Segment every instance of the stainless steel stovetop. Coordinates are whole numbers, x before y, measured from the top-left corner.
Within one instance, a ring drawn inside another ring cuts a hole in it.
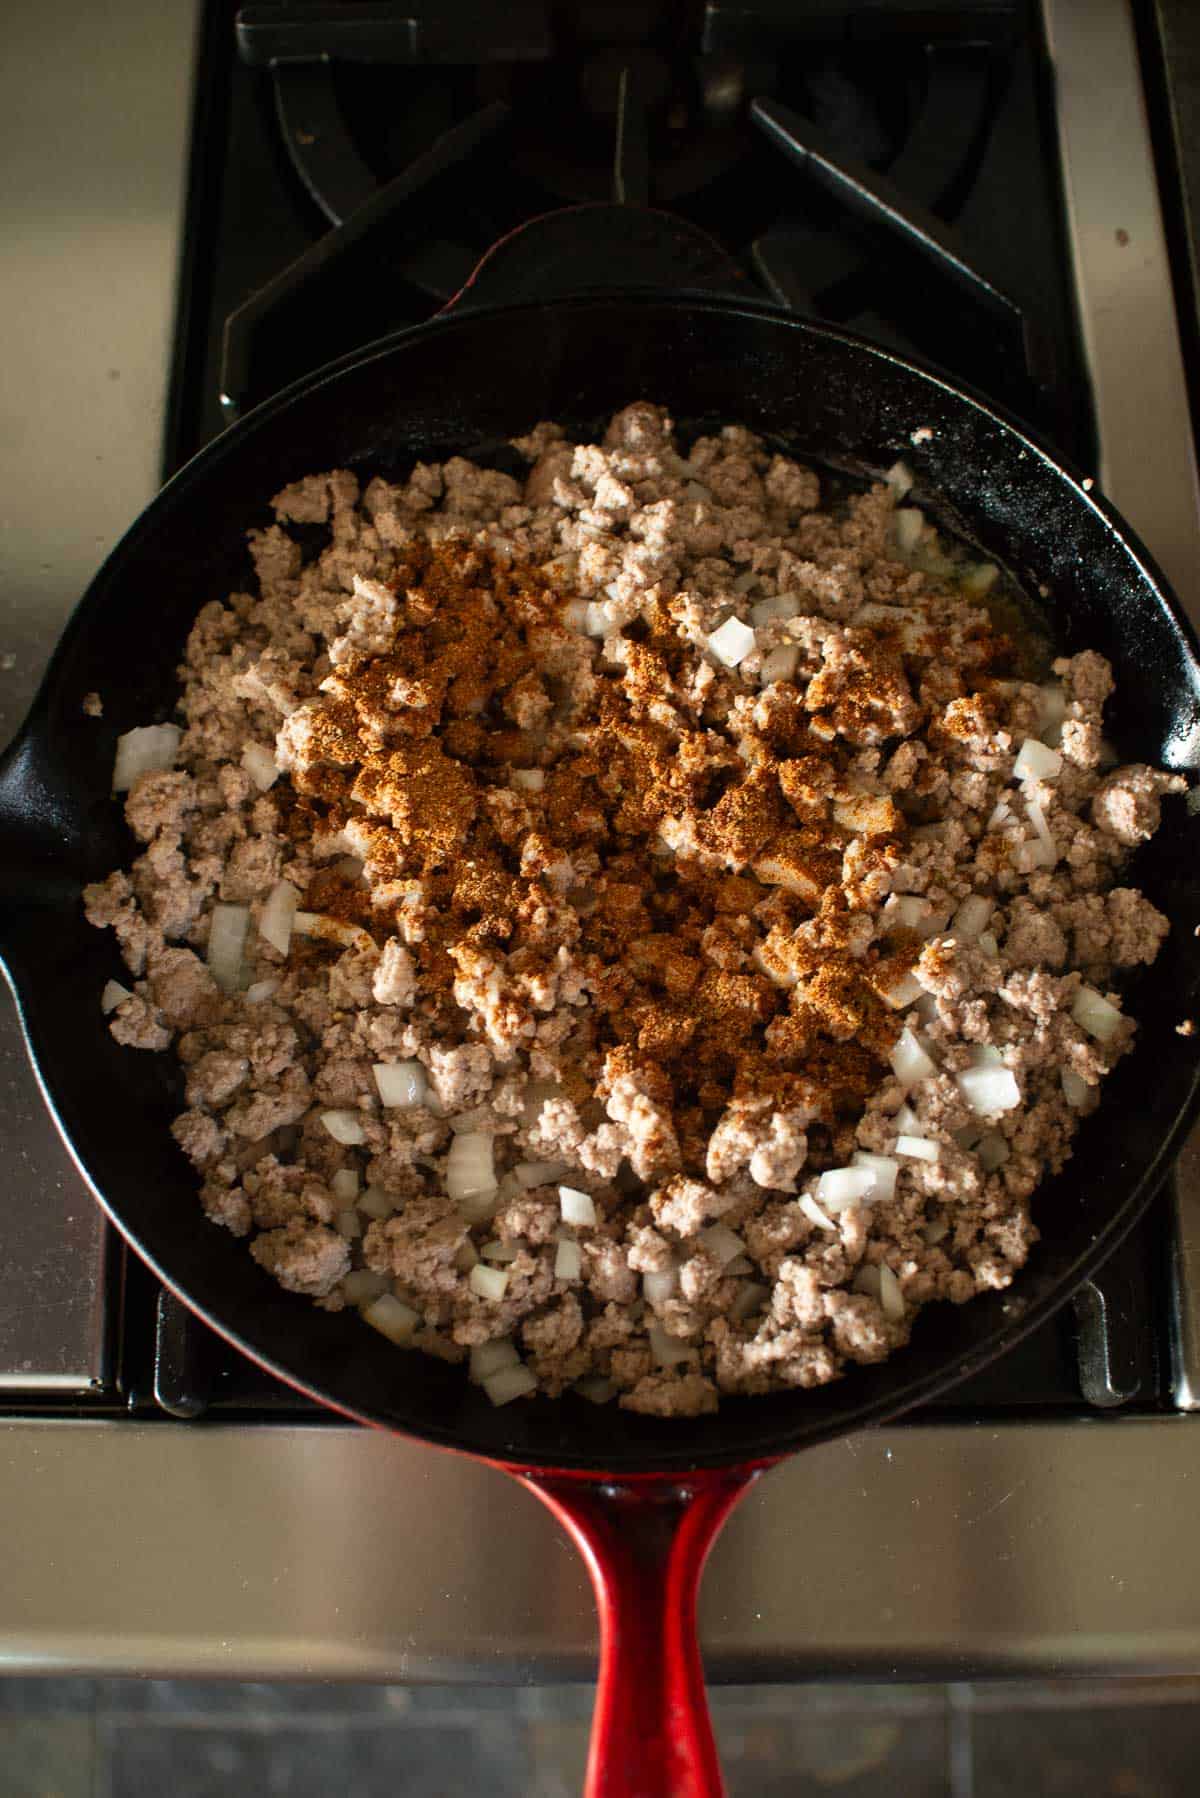
[[[547,1515],[502,1476],[424,1447],[337,1425],[95,1421],[38,1409],[108,1380],[112,1350],[100,1304],[107,1248],[98,1213],[52,1128],[8,1008],[0,1021],[1,1139],[7,1150],[0,1244],[0,1662],[7,1670],[539,1681],[588,1675],[595,1631],[585,1571]],[[1200,1143],[1192,1143],[1175,1182],[1179,1317],[1169,1381],[1176,1410],[1136,1416],[1113,1411],[1058,1422],[926,1423],[869,1432],[794,1458],[751,1492],[716,1548],[701,1598],[701,1630],[712,1677],[781,1679],[813,1674],[969,1676],[1009,1670],[1194,1669],[1200,1659],[1200,1572],[1193,1550],[1200,1479],[1200,1394]],[[155,490],[178,264],[196,19],[191,6],[120,0],[94,15],[56,0],[8,23],[0,112],[7,182],[0,194],[0,316],[7,327],[0,454],[0,736],[17,726],[64,620],[103,554]],[[1079,310],[1102,451],[1097,481],[1131,519],[1200,621],[1200,501],[1170,275],[1127,0],[1042,0],[1058,85],[1058,117]]]

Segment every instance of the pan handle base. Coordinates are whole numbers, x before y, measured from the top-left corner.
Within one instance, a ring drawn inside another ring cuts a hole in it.
[[[568,1475],[520,1475],[521,1480],[551,1510],[583,1554],[594,1587],[600,1624],[600,1666],[584,1798],[720,1798],[725,1791],[709,1713],[696,1625],[696,1602],[700,1578],[711,1546],[731,1510],[769,1463],[751,1468],[700,1470],[684,1477],[652,1476],[610,1483]]]

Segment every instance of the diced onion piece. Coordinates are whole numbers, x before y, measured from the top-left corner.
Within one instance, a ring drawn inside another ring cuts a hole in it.
[[[892,894],[887,898],[880,917],[886,930],[904,929],[920,933],[933,910],[930,902],[920,896]]]
[[[915,550],[923,532],[925,521],[922,513],[917,508],[901,507],[896,510],[893,516],[893,530],[896,547],[902,555],[909,555]]]
[[[925,1225],[922,1230],[923,1239],[930,1246],[934,1246],[943,1240],[949,1233],[949,1225],[943,1220],[933,1220]]]
[[[1011,1070],[1003,1066],[984,1066],[966,1069],[957,1075],[957,1085],[966,1103],[980,1117],[991,1117],[1014,1109],[1020,1105],[1020,1089]]]
[[[901,976],[899,980],[884,990],[881,995],[888,1006],[893,1009],[902,1009],[912,1004],[921,997],[924,989],[910,969]]]
[[[1039,688],[1039,709],[1036,728],[1039,737],[1056,747],[1061,735],[1061,727],[1066,715],[1067,701],[1065,691],[1059,682],[1045,684]]]
[[[562,609],[562,622],[567,628],[583,633],[587,611],[587,602],[580,599],[566,601]]]
[[[743,1323],[748,1317],[762,1309],[768,1295],[768,1289],[758,1280],[743,1280],[735,1294],[729,1309],[730,1318],[736,1323]]]
[[[539,768],[515,768],[511,770],[511,779],[517,787],[530,791],[542,791],[545,783],[545,771]]]
[[[468,1272],[479,1262],[480,1257],[472,1240],[468,1236],[460,1244],[453,1257],[453,1265],[458,1272]]]
[[[518,1248],[516,1242],[494,1239],[484,1244],[481,1254],[484,1259],[499,1265],[509,1264],[517,1258]]]
[[[996,804],[989,817],[985,828],[989,832],[997,830],[1006,824],[1012,821],[1012,811],[1007,799],[1001,798]]]
[[[504,1369],[521,1365],[519,1354],[511,1338],[506,1337],[491,1340],[471,1347],[469,1359],[469,1377],[474,1383],[479,1383]]]
[[[794,678],[799,658],[799,648],[795,645],[779,645],[768,653],[763,659],[759,676],[760,685],[766,687],[776,681],[790,681]]]
[[[880,1269],[874,1264],[866,1263],[857,1270],[852,1283],[853,1291],[879,1300],[881,1288]]]
[[[574,1226],[594,1226],[597,1221],[596,1208],[591,1195],[574,1188],[564,1185],[559,1187],[559,1199],[561,1215],[565,1223]]]
[[[998,577],[999,569],[995,564],[986,562],[973,565],[964,574],[961,584],[965,592],[974,597],[981,596],[989,591],[994,585]]]
[[[346,1274],[341,1283],[341,1290],[344,1297],[351,1304],[359,1305],[375,1299],[388,1290],[388,1280],[386,1276],[368,1269],[361,1269]]]
[[[754,570],[748,570],[735,578],[731,585],[731,589],[735,594],[744,595],[755,584],[759,577]]]
[[[617,1395],[618,1387],[612,1380],[600,1375],[588,1375],[576,1381],[572,1389],[580,1396],[593,1404],[605,1404]]]
[[[735,616],[731,616],[707,637],[707,645],[712,654],[726,667],[735,668],[757,645],[754,631]]]
[[[335,871],[345,880],[352,883],[358,881],[362,876],[364,865],[362,858],[352,855],[347,855],[339,858],[334,864]]]
[[[722,1269],[723,1277],[728,1278],[751,1276],[755,1270],[754,1264],[748,1255],[739,1255]]]
[[[1037,839],[1035,861],[1037,865],[1052,866],[1057,862],[1058,856],[1057,846],[1048,825],[1043,808],[1037,801],[1031,799],[1026,802],[1026,810]]]
[[[832,1219],[822,1208],[812,1196],[806,1194],[799,1199],[799,1207],[804,1214],[816,1227],[830,1232],[837,1233],[838,1227]]]
[[[745,1252],[746,1246],[743,1240],[724,1224],[716,1223],[699,1232],[698,1240],[702,1243],[706,1251],[723,1267]]]
[[[835,1213],[855,1204],[869,1200],[873,1196],[875,1185],[874,1176],[870,1169],[859,1166],[850,1166],[828,1170],[820,1175],[815,1195],[819,1204],[830,1213]]]
[[[1063,1067],[1060,1073],[1062,1089],[1067,1103],[1076,1109],[1083,1109],[1089,1102],[1093,1089],[1076,1071],[1068,1067]]]
[[[885,1263],[881,1263],[879,1267],[880,1285],[880,1303],[885,1316],[892,1321],[899,1321],[905,1316],[905,1305],[899,1282],[893,1270]]]
[[[581,1277],[582,1267],[582,1252],[579,1244],[571,1240],[561,1240],[557,1246],[554,1267],[554,1279],[570,1282],[576,1281]]]
[[[985,1133],[976,1123],[951,1132],[954,1143],[966,1152],[974,1151]]]
[[[976,1067],[1003,1065],[1003,1057],[1000,1051],[994,1044],[977,1044],[970,1047],[971,1065]]]
[[[346,1203],[353,1203],[357,1197],[359,1189],[359,1180],[357,1172],[351,1168],[339,1168],[332,1176],[331,1187],[334,1194]]]
[[[100,995],[100,1006],[103,1014],[107,1015],[114,1011],[124,1000],[132,997],[131,991],[115,980],[110,979],[105,984]]]
[[[136,728],[118,737],[111,788],[114,793],[126,792],[142,774],[172,768],[182,733],[180,727],[169,723]]]
[[[213,907],[206,954],[208,966],[217,985],[225,992],[235,992],[240,982],[245,944],[250,916],[247,906],[219,903]]]
[[[521,1162],[514,1167],[513,1173],[520,1188],[528,1190],[547,1185],[558,1185],[571,1171],[565,1164],[554,1162]]]
[[[602,605],[596,602],[588,602],[585,608],[583,625],[584,633],[590,637],[597,639],[603,639],[611,629],[610,623]]]
[[[371,935],[365,928],[335,917],[304,911],[296,911],[292,921],[293,933],[359,950],[371,949],[375,946]]]
[[[852,1155],[852,1166],[864,1168],[872,1174],[874,1186],[869,1196],[872,1202],[888,1202],[894,1197],[899,1165],[893,1157],[881,1155],[859,1150]]]
[[[252,741],[244,747],[241,758],[241,765],[260,791],[266,791],[273,785],[280,773],[273,752],[263,745]]]
[[[352,1111],[345,1109],[332,1109],[322,1113],[320,1120],[330,1136],[336,1141],[345,1146],[355,1146],[365,1142],[365,1132],[358,1116]]]
[[[910,1088],[936,1073],[936,1066],[911,1030],[906,1027],[893,1046],[890,1057],[891,1066],[898,1080],[906,1087]]]
[[[281,880],[273,888],[261,912],[258,925],[258,934],[283,956],[288,955],[295,916],[299,907],[299,895],[295,887],[285,880]]]
[[[679,1284],[678,1268],[672,1267],[667,1269],[652,1271],[643,1275],[642,1285],[644,1298],[651,1305],[661,1304],[674,1296],[678,1290]]]
[[[468,1224],[475,1225],[488,1221],[494,1216],[500,1201],[498,1190],[474,1194],[458,1202],[458,1209],[462,1217]]]
[[[1060,774],[1062,769],[1062,755],[1058,750],[1051,748],[1036,738],[1026,738],[1023,743],[1014,763],[1013,774],[1017,780],[1052,780]]]
[[[926,1138],[902,1133],[897,1139],[894,1152],[899,1156],[929,1162],[937,1161],[939,1157],[939,1147],[937,1143]]]
[[[445,1177],[447,1194],[455,1202],[496,1191],[497,1181],[494,1167],[493,1138],[480,1132],[463,1132],[452,1137],[448,1157]]]
[[[729,1313],[734,1321],[740,1322],[761,1309],[768,1296],[768,1289],[764,1284],[748,1279],[742,1282],[729,1307]]]
[[[647,1332],[652,1355],[658,1365],[669,1368],[690,1360],[696,1352],[694,1347],[669,1334],[657,1323],[650,1323]]]
[[[993,1172],[1009,1159],[1010,1151],[1008,1143],[998,1131],[986,1132],[980,1139],[975,1151],[985,1171]]]
[[[502,1369],[482,1380],[482,1386],[492,1405],[499,1407],[535,1391],[537,1387],[536,1377],[529,1368],[523,1365]]]
[[[1086,1032],[1098,1041],[1105,1043],[1111,1040],[1120,1025],[1122,1014],[1120,1010],[1091,986],[1084,984],[1079,987],[1072,1003],[1071,1014],[1075,1022]]]
[[[358,1212],[352,1208],[343,1211],[338,1214],[335,1221],[335,1226],[339,1234],[348,1240],[354,1240],[362,1236],[362,1224]]]
[[[244,996],[247,1003],[258,1004],[263,1002],[274,994],[278,990],[280,983],[279,979],[275,977],[269,977],[253,983],[246,989]]]
[[[802,608],[799,596],[794,592],[789,591],[766,598],[755,604],[751,609],[750,616],[752,624],[757,628],[773,622],[787,621],[797,616]]]
[[[897,460],[882,477],[899,502],[911,490],[914,480],[913,474],[903,460]]]
[[[894,1115],[892,1121],[898,1131],[911,1134],[921,1134],[921,1128],[916,1114],[910,1105],[903,1103]]]
[[[962,901],[954,914],[951,927],[955,937],[965,941],[976,940],[984,929],[993,912],[994,906],[991,900],[981,895],[972,894]]]
[[[381,1221],[393,1215],[398,1205],[398,1199],[372,1183],[356,1200],[358,1210],[376,1221]]]
[[[978,947],[993,960],[999,956],[999,945],[995,936],[990,932],[982,932],[977,940]]]
[[[468,1288],[476,1295],[490,1302],[500,1302],[504,1297],[507,1289],[509,1274],[504,1268],[484,1265],[482,1262],[472,1268],[468,1276]]]
[[[373,1064],[372,1071],[382,1105],[386,1108],[408,1109],[422,1105],[427,1097],[427,1081],[425,1071],[421,1063],[414,1059],[391,1064],[379,1063]]]

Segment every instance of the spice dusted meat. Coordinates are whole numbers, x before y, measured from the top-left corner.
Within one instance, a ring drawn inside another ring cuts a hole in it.
[[[285,1286],[333,1309],[391,1292],[417,1317],[408,1343],[453,1362],[502,1341],[550,1396],[574,1387],[659,1417],[699,1414],[726,1396],[817,1385],[902,1347],[919,1307],[1007,1285],[1037,1239],[1030,1202],[1134,1034],[1118,993],[1119,971],[1152,961],[1169,926],[1125,871],[1182,781],[1143,766],[1114,767],[1101,733],[1112,673],[1091,651],[1055,662],[1044,679],[979,596],[991,583],[922,523],[915,549],[887,484],[824,507],[818,477],[733,425],[682,448],[663,409],[639,401],[589,444],[546,422],[515,443],[529,466],[524,481],[455,458],[394,483],[336,472],[293,483],[249,543],[257,588],[203,608],[187,645],[175,765],[141,774],[124,801],[138,859],[84,893],[91,922],[113,930],[135,986],[111,1010],[118,1042],[179,1055],[187,1104],[173,1134],[201,1176],[201,1203]]]

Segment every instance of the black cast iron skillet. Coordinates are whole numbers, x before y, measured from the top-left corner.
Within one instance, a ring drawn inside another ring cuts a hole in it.
[[[112,939],[83,922],[79,885],[129,860],[132,846],[108,789],[116,734],[171,714],[183,639],[199,606],[246,583],[245,534],[283,483],[332,466],[397,474],[417,458],[489,454],[543,417],[585,430],[638,396],[662,402],[692,430],[737,419],[803,458],[843,471],[882,471],[902,452],[941,519],[1041,591],[1063,649],[1095,647],[1114,662],[1118,688],[1110,726],[1122,756],[1190,771],[1200,759],[1200,672],[1193,635],[1146,552],[1103,500],[987,404],[877,348],[753,303],[698,294],[613,293],[465,311],[377,344],[298,383],[211,444],[155,499],[105,564],[73,616],[26,725],[0,765],[0,948],[47,1100],[94,1194],[155,1272],[225,1337],[284,1379],[351,1417],[491,1460],[526,1476],[584,1542],[600,1591],[607,1659],[598,1717],[608,1734],[594,1761],[591,1791],[716,1791],[719,1779],[703,1719],[682,1720],[699,1693],[699,1665],[690,1637],[694,1585],[713,1531],[749,1473],[798,1448],[894,1415],[981,1368],[1046,1318],[1111,1251],[1157,1189],[1195,1106],[1198,1043],[1175,1032],[1195,1005],[1200,888],[1195,871],[1200,822],[1178,801],[1134,873],[1173,922],[1159,961],[1130,985],[1128,1005],[1140,1020],[1139,1046],[1113,1075],[1065,1173],[1045,1185],[1035,1204],[1042,1242],[1008,1293],[923,1313],[906,1352],[822,1391],[725,1402],[717,1416],[663,1423],[571,1398],[494,1408],[456,1369],[393,1349],[351,1315],[326,1315],[281,1292],[232,1237],[203,1219],[192,1174],[166,1130],[180,1102],[171,1058],[126,1052],[111,1040],[96,1002],[105,976],[121,974]],[[611,1655],[632,1645],[641,1654],[633,1688],[617,1682]],[[81,701],[93,689],[104,697],[103,720],[85,717]],[[622,1608],[635,1589],[649,1608],[639,1621]],[[615,1757],[636,1739],[636,1774]],[[677,1724],[662,1729],[663,1705],[676,1705]],[[643,1499],[616,1528],[613,1511]]]

